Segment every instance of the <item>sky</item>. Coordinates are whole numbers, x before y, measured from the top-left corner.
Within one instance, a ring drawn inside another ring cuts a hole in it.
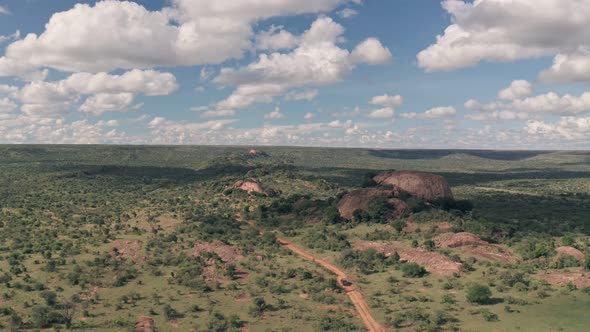
[[[263,145],[389,148],[554,149],[589,149],[590,141],[590,0],[187,0],[83,1],[61,0],[0,0],[0,143],[81,144],[166,144]]]

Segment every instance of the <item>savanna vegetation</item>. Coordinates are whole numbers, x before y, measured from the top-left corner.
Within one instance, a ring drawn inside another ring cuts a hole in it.
[[[115,331],[134,330],[136,321],[145,315],[152,318],[158,331],[304,331],[361,331],[365,328],[335,276],[313,262],[300,258],[276,242],[279,236],[346,271],[353,286],[362,292],[379,324],[402,331],[536,331],[543,330],[584,331],[590,322],[590,221],[590,154],[583,152],[410,151],[265,147],[253,155],[243,147],[0,146],[0,331],[66,330]],[[456,198],[428,202],[407,194],[400,198],[407,207],[402,213],[392,214],[386,200],[379,196],[349,219],[342,217],[337,206],[344,194],[354,189],[380,187],[371,178],[381,170],[420,170],[445,176]],[[238,180],[259,183],[263,192],[249,192],[234,188]],[[247,222],[252,220],[264,233]]]

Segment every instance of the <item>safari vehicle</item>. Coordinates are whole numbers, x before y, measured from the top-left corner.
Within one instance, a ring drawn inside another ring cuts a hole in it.
[[[342,285],[347,287],[352,285],[352,283],[345,278],[342,278],[340,281]]]

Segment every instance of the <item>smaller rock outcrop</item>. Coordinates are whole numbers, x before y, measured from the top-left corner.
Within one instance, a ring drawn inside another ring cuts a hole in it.
[[[393,197],[394,193],[392,190],[387,190],[376,188],[365,188],[354,190],[345,195],[340,201],[338,205],[338,209],[342,217],[348,219],[352,219],[354,211],[359,210],[367,210],[370,202],[372,198],[380,196],[386,198],[387,203],[391,204],[392,210],[392,215],[396,214],[400,214],[406,209],[406,203],[399,199]]]
[[[583,262],[585,261],[585,255],[579,250],[573,247],[569,246],[563,246],[555,249],[558,258],[561,256],[571,256],[578,260],[578,261]]]
[[[153,318],[151,317],[145,316],[141,316],[135,323],[135,331],[138,332],[152,332],[154,331],[155,323]]]
[[[241,190],[245,191],[249,194],[256,193],[264,195],[268,195],[264,189],[258,181],[254,179],[252,179],[248,181],[237,181],[234,185],[230,187],[225,190],[225,193],[229,192],[233,190]]]
[[[377,184],[390,185],[394,187],[394,189],[428,201],[433,201],[437,199],[444,198],[453,199],[453,194],[446,179],[439,175],[419,172],[399,171],[392,172],[386,172],[376,175],[373,179]]]
[[[253,156],[268,156],[268,154],[266,152],[254,149],[250,149],[248,152],[248,155]]]
[[[458,233],[451,233],[443,234],[437,237],[434,241],[437,247],[444,248],[454,248],[472,245],[486,245],[490,243],[484,241],[478,236],[472,233],[464,232],[460,232]]]

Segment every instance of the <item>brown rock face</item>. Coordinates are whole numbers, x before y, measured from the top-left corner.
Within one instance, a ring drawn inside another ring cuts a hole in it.
[[[585,255],[579,250],[573,247],[569,246],[563,246],[555,249],[556,252],[558,257],[563,255],[572,256],[578,260],[578,261],[583,262],[585,259]]]
[[[154,319],[150,317],[144,316],[145,317],[141,317],[136,321],[135,326],[135,331],[138,332],[153,332],[155,324]]]
[[[474,234],[466,232],[461,232],[459,233],[453,233],[443,234],[437,237],[434,241],[437,247],[446,248],[454,248],[472,245],[486,245],[490,243],[484,241],[478,236]]]
[[[250,194],[254,192],[262,194],[266,194],[266,193],[260,183],[254,180],[250,180],[252,181],[239,181],[234,184],[230,189],[238,189],[243,190]]]
[[[359,189],[352,191],[344,196],[338,204],[338,209],[342,218],[352,219],[354,210],[364,210],[368,209],[369,201],[374,197],[381,196],[386,197],[388,202],[392,207],[392,213],[399,213],[405,210],[406,206],[405,202],[391,197],[394,191],[375,188],[365,188],[363,189]]]
[[[379,174],[372,179],[379,184],[386,184],[391,185],[397,190],[405,192],[413,196],[430,201],[440,198],[453,198],[453,195],[446,179],[442,176],[433,174],[416,172],[398,171],[394,172],[387,172]]]

